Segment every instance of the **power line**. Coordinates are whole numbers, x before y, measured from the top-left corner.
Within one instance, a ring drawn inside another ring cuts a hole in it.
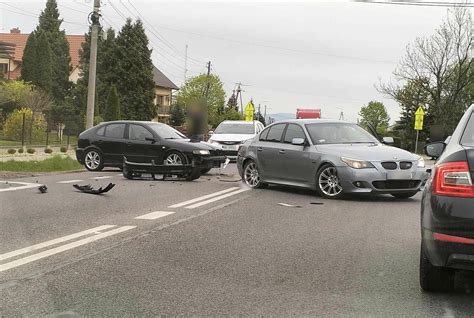
[[[88,12],[76,9],[59,3],[57,3],[58,6],[69,10],[81,13],[90,14],[90,12]]]
[[[358,2],[372,4],[379,4],[394,5],[413,6],[436,7],[459,7],[474,8],[474,4],[470,3],[452,2],[447,2],[425,1],[387,1],[367,0],[353,0],[354,2]]]

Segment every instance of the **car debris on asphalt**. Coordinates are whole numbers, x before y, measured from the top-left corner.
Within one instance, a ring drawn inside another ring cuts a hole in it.
[[[109,191],[113,188],[114,188],[115,184],[111,183],[110,183],[104,188],[101,187],[95,190],[90,184],[81,186],[77,184],[74,184],[73,187],[79,190],[84,193],[95,194],[100,194],[105,193]]]
[[[48,188],[47,187],[46,185],[42,185],[38,187],[38,189],[42,194],[47,193]]]
[[[277,203],[278,205],[286,207],[291,207],[300,208],[303,206],[298,205],[294,205],[285,203]]]

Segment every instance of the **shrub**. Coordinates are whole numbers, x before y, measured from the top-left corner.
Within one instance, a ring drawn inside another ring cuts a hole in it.
[[[22,154],[23,152],[24,154],[24,149],[23,148],[19,148],[18,151],[18,153]]]
[[[16,153],[16,149],[8,149],[8,154],[12,154],[12,155]]]
[[[35,149],[33,148],[28,148],[27,151],[27,153],[32,154],[36,153],[35,152]]]
[[[67,151],[67,147],[63,146],[60,148],[60,150],[62,153],[66,153]]]
[[[50,148],[45,148],[44,151],[45,153],[50,154],[54,151]]]
[[[28,108],[23,108],[14,111],[8,116],[4,124],[3,131],[4,135],[10,139],[15,140],[21,140],[22,133],[23,119],[23,114],[25,114],[25,137],[31,135],[32,141],[36,141],[41,140],[45,133],[46,129],[46,122],[42,114],[36,114],[33,116],[32,110]]]

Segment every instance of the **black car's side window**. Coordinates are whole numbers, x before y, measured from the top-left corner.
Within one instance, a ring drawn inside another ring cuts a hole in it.
[[[122,139],[124,138],[125,126],[125,124],[110,124],[106,126],[105,131],[105,137],[113,138]]]
[[[286,124],[277,124],[271,127],[265,140],[271,142],[279,142],[281,141],[283,132],[285,128]]]
[[[294,124],[289,124],[286,131],[284,139],[285,144],[286,143],[292,143],[292,141],[295,137],[296,138],[306,139],[306,136],[303,130],[300,125]]]
[[[153,138],[152,132],[148,131],[145,127],[138,125],[132,124],[130,125],[129,126],[129,139],[131,140],[146,141],[147,138]]]
[[[105,126],[103,126],[101,127],[96,130],[96,134],[100,136],[104,136],[105,128]]]

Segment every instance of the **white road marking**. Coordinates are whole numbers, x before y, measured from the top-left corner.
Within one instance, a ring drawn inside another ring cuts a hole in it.
[[[100,231],[115,227],[115,225],[104,225],[90,229],[80,232],[58,238],[48,241],[47,241],[27,247],[23,248],[3,254],[0,254],[0,261],[1,261],[23,254],[27,253],[53,245],[74,239],[79,237],[84,236],[91,234],[98,234]]]
[[[244,188],[242,189],[225,194],[205,201],[199,202],[195,204],[185,207],[187,209],[192,209],[211,203],[228,197],[244,192],[249,190],[248,188]]]
[[[124,226],[105,232],[77,241],[73,242],[54,248],[29,256],[7,263],[0,265],[0,272],[1,272],[20,266],[39,260],[43,258],[57,254],[89,243],[123,232],[136,228],[136,226]]]
[[[92,179],[100,180],[101,179],[108,179],[114,177],[112,176],[100,176],[91,178]]]
[[[233,187],[224,190],[206,195],[193,199],[180,203],[169,206],[169,208],[177,208],[181,207],[197,202],[211,198],[225,193],[239,189],[241,189],[237,187]]]
[[[35,183],[31,183],[7,181],[0,181],[1,184],[21,185],[19,186],[14,186],[7,188],[0,189],[0,192],[4,192],[11,191],[26,189],[38,187],[42,185],[42,184]]]
[[[155,211],[157,212],[152,212],[147,214],[135,217],[134,219],[153,220],[175,213],[176,212]]]
[[[63,184],[74,183],[82,182],[85,180],[74,179],[76,180],[68,180],[56,182],[59,184]]]

